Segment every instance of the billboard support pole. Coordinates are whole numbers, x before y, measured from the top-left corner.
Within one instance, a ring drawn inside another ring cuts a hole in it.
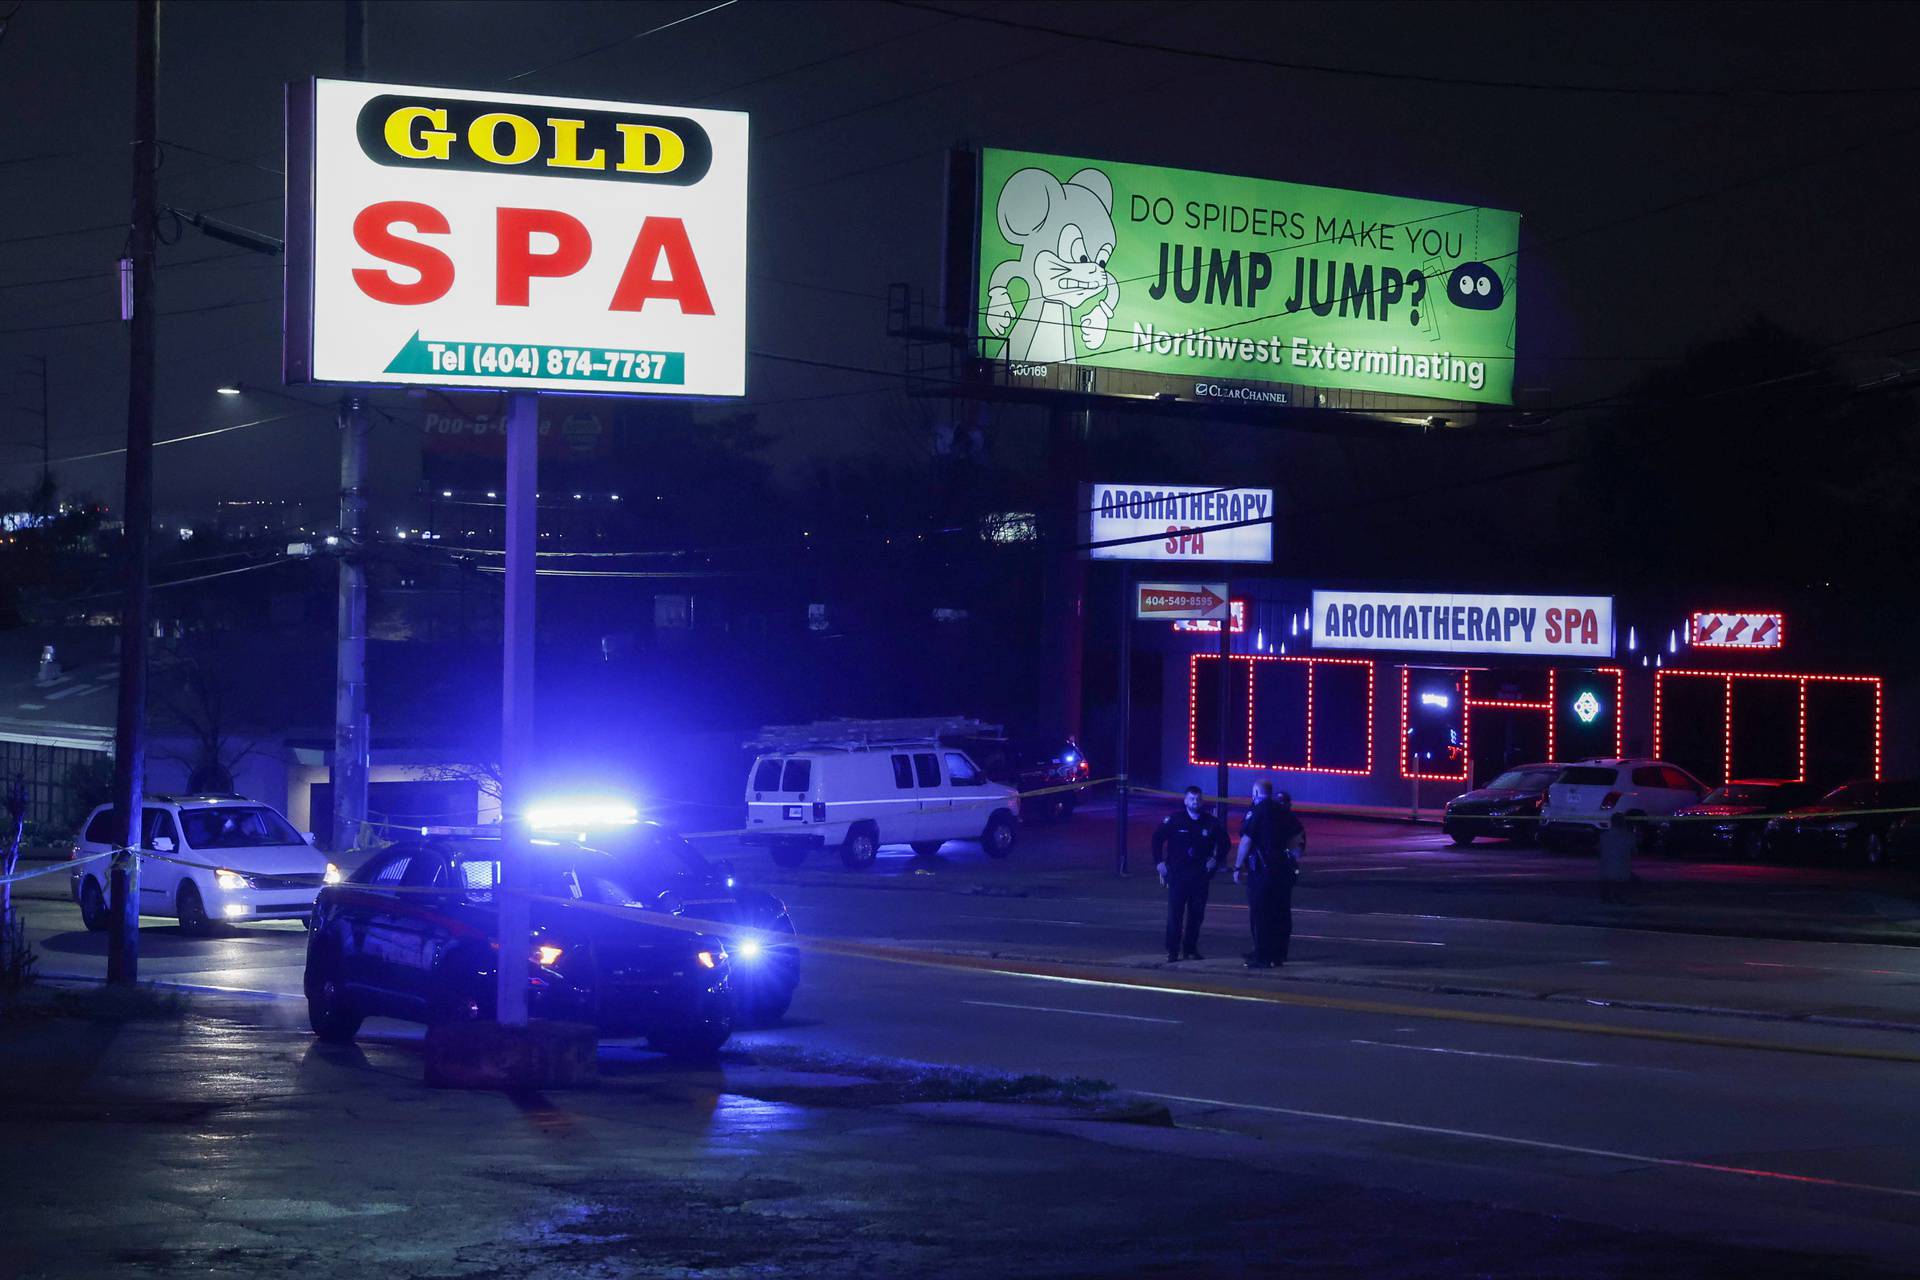
[[[1079,466],[1090,413],[1058,406],[1050,412],[1048,456],[1050,498],[1060,512],[1049,532],[1044,566],[1041,669],[1042,709],[1050,722],[1039,727],[1042,732],[1076,738],[1080,736],[1082,708],[1082,664],[1086,563],[1076,546],[1079,528]]]
[[[535,600],[537,529],[538,396],[533,392],[510,392],[506,412],[505,600],[501,737],[501,798],[502,830],[501,870],[495,895],[499,911],[496,1019],[501,1026],[523,1027],[527,1024],[528,940],[531,934],[528,872],[529,832],[526,823],[534,720]]]
[[[367,739],[366,667],[366,573],[363,558],[367,504],[365,482],[370,418],[364,398],[350,394],[342,397],[339,412],[341,442],[339,523],[342,548],[337,586],[336,687],[333,760],[330,771],[332,818],[330,846],[338,852],[357,848],[367,815],[370,745]]]
[[[1230,791],[1228,756],[1230,691],[1231,621],[1231,584],[1229,580],[1227,593],[1226,614],[1220,624],[1220,672],[1218,706],[1219,725],[1218,746],[1217,794],[1220,798],[1220,817],[1225,821]]]
[[[343,550],[338,563],[336,610],[336,689],[333,756],[329,776],[332,809],[329,845],[335,852],[357,849],[367,817],[370,750],[366,694],[366,575],[362,556],[366,510],[366,474],[370,418],[364,398],[348,393],[340,401],[340,533]],[[345,69],[347,78],[364,79],[366,62],[365,0],[345,0]]]
[[[1128,876],[1128,834],[1131,750],[1130,732],[1131,698],[1132,636],[1134,625],[1133,574],[1130,566],[1123,562],[1119,566],[1118,582],[1120,603],[1118,649],[1117,723],[1115,765],[1118,778],[1116,821],[1116,868],[1119,875]]]

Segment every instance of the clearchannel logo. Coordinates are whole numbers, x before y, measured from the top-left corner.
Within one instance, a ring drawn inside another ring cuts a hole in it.
[[[1289,393],[1282,391],[1242,386],[1225,385],[1211,382],[1196,382],[1194,386],[1194,397],[1204,399],[1218,399],[1284,405],[1290,404]]]

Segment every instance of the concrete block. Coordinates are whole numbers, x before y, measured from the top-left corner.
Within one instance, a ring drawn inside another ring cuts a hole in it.
[[[490,1022],[453,1022],[430,1025],[424,1041],[425,1081],[428,1087],[512,1091],[589,1087],[597,1084],[597,1029],[587,1024],[536,1020],[523,1027],[506,1027]]]

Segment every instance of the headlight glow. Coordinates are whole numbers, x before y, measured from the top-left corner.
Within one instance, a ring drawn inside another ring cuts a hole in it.
[[[344,876],[340,869],[335,864],[328,862],[323,878],[324,885],[336,885],[344,882]]]
[[[555,964],[565,951],[562,947],[553,945],[544,944],[536,947],[534,951],[534,958],[541,967],[550,967]]]
[[[745,939],[736,943],[734,949],[734,955],[743,960],[752,961],[760,955],[762,950],[761,944],[757,940]]]
[[[253,887],[252,881],[248,877],[228,869],[218,869],[215,873],[216,884],[220,889],[228,891],[235,891],[247,889]]]

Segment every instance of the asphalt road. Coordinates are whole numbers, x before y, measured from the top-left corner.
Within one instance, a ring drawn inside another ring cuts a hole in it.
[[[775,876],[756,853],[733,853],[742,873],[774,883],[807,936],[887,945],[899,954],[889,961],[813,955],[787,1024],[740,1037],[833,1052],[1095,1077],[1169,1101],[1184,1124],[1253,1134],[1287,1163],[1344,1185],[1471,1199],[1711,1240],[1793,1248],[1907,1268],[1920,1253],[1920,1154],[1907,1137],[1920,1073],[1920,949],[1780,938],[1783,901],[1830,922],[1861,895],[1878,904],[1907,892],[1900,878],[1855,883],[1854,872],[1649,864],[1647,892],[1672,891],[1652,929],[1629,910],[1596,921],[1586,862],[1491,846],[1453,852],[1433,832],[1365,823],[1314,822],[1311,871],[1299,894],[1295,958],[1281,974],[1247,974],[1236,965],[1245,923],[1232,886],[1218,884],[1199,963],[1168,967],[1160,953],[1158,889],[1149,878],[1111,876],[1112,827],[1091,814],[1062,829],[1035,829],[1013,859],[995,865],[957,844],[936,860],[887,855],[870,873],[846,873],[830,862]],[[143,977],[290,996],[299,991],[303,934],[298,925],[259,925],[230,937],[199,941],[157,921],[143,933]],[[96,976],[104,967],[100,936],[81,933],[71,905],[34,901],[27,920],[48,972]],[[1667,917],[1696,899],[1719,923],[1713,936],[1673,931]]]

